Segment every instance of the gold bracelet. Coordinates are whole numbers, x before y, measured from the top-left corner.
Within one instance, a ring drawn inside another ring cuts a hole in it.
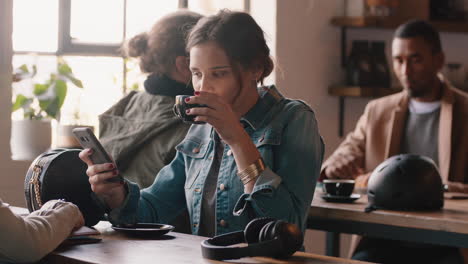
[[[241,180],[244,185],[257,178],[265,169],[265,165],[263,160],[260,156],[260,158],[246,168],[242,171],[237,173],[238,176]]]

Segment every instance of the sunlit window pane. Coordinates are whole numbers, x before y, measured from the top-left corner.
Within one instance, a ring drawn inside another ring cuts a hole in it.
[[[232,0],[228,1],[224,0],[188,0],[188,8],[193,11],[198,12],[205,15],[212,15],[216,13],[222,9],[229,9],[235,11],[244,11],[245,7],[244,6],[244,0]]]
[[[71,26],[70,31],[71,37],[81,42],[96,43],[121,43],[123,36],[123,0],[101,0],[97,1],[93,0],[71,0]]]
[[[15,0],[13,3],[13,49],[16,51],[30,51],[53,52],[57,51],[58,27],[58,0],[43,0],[39,1],[35,0]]]
[[[146,0],[128,0],[127,3],[127,37],[131,37],[139,33],[149,30],[156,20],[168,13],[177,10],[178,6],[178,0],[166,0],[162,1]]]
[[[98,125],[98,115],[102,113],[114,104],[123,96],[122,86],[123,58],[101,57],[63,57],[72,69],[75,76],[82,80],[84,88],[80,89],[75,87],[70,87],[66,100],[62,109],[62,123],[68,124],[73,123],[77,123],[77,118],[79,123],[84,124]]]
[[[127,61],[127,70],[126,83],[127,91],[137,90],[140,91],[144,90],[144,82],[147,78],[147,74],[141,72],[139,65],[139,60],[134,58],[128,58]]]

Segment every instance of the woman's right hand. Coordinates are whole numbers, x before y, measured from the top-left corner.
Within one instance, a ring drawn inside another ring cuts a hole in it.
[[[110,182],[106,180],[115,177],[119,173],[114,164],[113,163],[97,164],[93,164],[89,157],[92,153],[92,149],[85,149],[79,153],[80,159],[84,161],[88,166],[88,168],[86,172],[88,176],[92,191],[102,198],[106,203],[109,208],[113,209],[121,206],[123,203],[127,194],[127,191],[124,185],[124,182]]]

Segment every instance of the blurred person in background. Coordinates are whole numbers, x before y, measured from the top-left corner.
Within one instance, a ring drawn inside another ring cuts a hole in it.
[[[129,40],[122,47],[128,57],[138,58],[141,71],[149,75],[144,83],[144,91],[138,92],[132,91],[99,117],[100,140],[104,147],[115,160],[118,168],[126,178],[138,184],[142,189],[152,184],[160,169],[169,163],[175,156],[175,147],[185,136],[190,126],[184,123],[174,115],[172,110],[175,100],[175,96],[184,94],[193,95],[193,88],[190,81],[191,75],[188,65],[187,53],[185,49],[185,41],[189,31],[202,16],[194,12],[183,10],[168,14],[157,21],[149,32],[140,33]]]

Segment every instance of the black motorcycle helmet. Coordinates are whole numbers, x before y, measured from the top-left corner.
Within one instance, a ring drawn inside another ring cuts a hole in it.
[[[367,192],[369,205],[365,210],[368,212],[378,209],[403,210],[436,210],[442,208],[444,203],[443,194],[443,187],[440,174],[436,165],[430,158],[418,155],[410,154],[402,154],[388,158],[383,162],[374,170],[369,179]]]

